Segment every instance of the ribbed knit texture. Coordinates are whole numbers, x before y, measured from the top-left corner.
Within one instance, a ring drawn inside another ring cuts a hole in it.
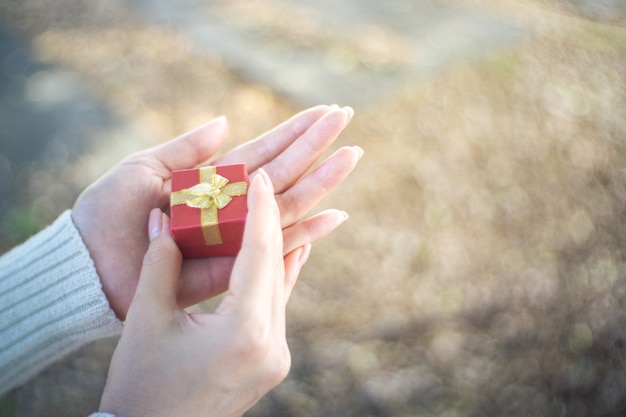
[[[66,211],[50,226],[17,247],[0,257],[0,396],[25,382],[54,362],[87,343],[96,339],[120,334],[122,325],[111,309],[101,287],[100,281],[89,253],[72,221],[70,211]]]

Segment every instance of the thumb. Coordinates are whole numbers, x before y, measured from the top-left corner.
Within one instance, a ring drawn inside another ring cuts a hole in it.
[[[158,209],[153,209],[149,217],[149,228],[150,244],[144,258],[139,281],[132,307],[143,309],[148,307],[151,316],[155,314],[159,317],[163,314],[170,314],[177,309],[176,297],[182,262],[182,256],[171,236],[169,218]]]

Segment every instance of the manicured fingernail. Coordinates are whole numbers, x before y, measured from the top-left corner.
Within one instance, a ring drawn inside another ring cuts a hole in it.
[[[354,115],[354,108],[353,110],[350,106],[346,106],[342,108],[347,114],[348,116],[348,120],[351,121]]]
[[[210,120],[205,123],[202,127],[205,127],[213,125],[224,125],[224,129],[228,126],[228,121],[226,116],[222,114],[222,116],[217,117]]]
[[[150,241],[151,241],[158,237],[161,233],[163,225],[163,214],[159,209],[155,208],[150,212],[149,219],[149,223],[148,227],[149,229],[149,237]]]
[[[257,173],[263,181],[265,185],[273,191],[273,185],[271,180],[269,176],[266,172],[266,171],[261,168],[259,168],[257,172]]]
[[[301,252],[298,257],[298,261],[299,267],[301,267],[305,264],[309,257],[311,250],[312,246],[310,243],[302,247],[302,248]]]
[[[364,155],[364,151],[361,147],[357,146],[353,146],[353,147],[357,152],[359,155],[359,159]]]

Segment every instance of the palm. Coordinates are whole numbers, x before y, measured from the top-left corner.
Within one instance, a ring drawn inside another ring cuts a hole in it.
[[[118,317],[124,318],[135,292],[143,258],[148,246],[147,223],[150,210],[156,207],[167,210],[170,188],[170,174],[171,170],[191,168],[205,162],[216,152],[226,135],[225,124],[218,120],[184,136],[161,146],[130,156],[81,194],[73,209],[73,218],[93,258],[107,296]],[[355,148],[342,148],[307,176],[302,176],[345,127],[351,116],[343,110],[319,106],[298,115],[254,141],[235,149],[212,163],[219,165],[245,162],[253,176],[256,169],[264,167],[274,183],[284,233],[285,253],[323,236],[339,224],[338,213],[331,211],[297,224],[312,207],[349,174],[356,164],[359,154]],[[226,290],[234,258],[217,258],[188,260],[184,263],[181,285],[178,296],[181,305],[191,305]]]

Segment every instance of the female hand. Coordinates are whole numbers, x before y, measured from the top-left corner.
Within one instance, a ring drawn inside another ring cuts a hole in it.
[[[285,309],[291,290],[308,255],[310,245],[296,249],[283,258],[281,218],[273,193],[271,180],[261,169],[251,181],[248,197],[249,211],[241,250],[232,269],[229,290],[214,314],[189,314],[179,307],[176,298],[182,261],[180,252],[170,236],[168,218],[156,208],[150,215],[149,231],[151,242],[145,256],[135,297],[130,307],[122,336],[113,357],[99,411],[127,417],[190,416],[239,416],[286,377],[290,366],[290,356],[285,333]]]
[[[132,155],[124,160],[82,193],[75,204],[72,213],[73,219],[93,259],[110,305],[120,319],[124,319],[135,291],[143,256],[148,246],[148,240],[143,228],[153,207],[168,211],[171,171],[192,168],[205,163],[218,149],[227,136],[227,123],[225,118],[218,118],[199,128],[162,145]],[[280,211],[286,253],[326,235],[345,220],[345,214],[336,210],[328,210],[301,222],[301,218],[331,190],[343,181],[355,166],[362,153],[359,147],[342,147],[305,177],[306,172],[333,142],[350,121],[353,113],[351,109],[334,106],[318,106],[302,112],[262,136],[235,149],[211,163],[215,165],[246,163],[251,174],[262,166],[273,182]],[[184,262],[178,301],[181,306],[189,306],[221,293],[226,289],[234,261],[233,257],[188,260]]]

